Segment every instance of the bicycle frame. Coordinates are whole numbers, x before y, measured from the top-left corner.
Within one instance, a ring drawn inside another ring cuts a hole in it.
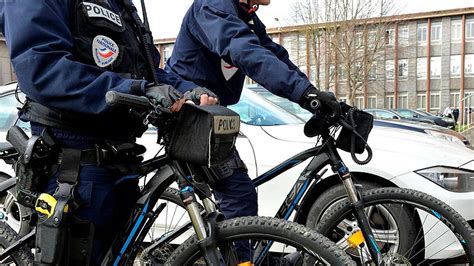
[[[335,147],[333,138],[329,136],[324,136],[323,141],[324,145],[320,145],[306,150],[286,160],[278,165],[252,180],[253,183],[256,188],[270,181],[279,175],[295,167],[310,158],[313,157],[298,178],[283,202],[276,214],[275,217],[288,220],[295,211],[302,198],[305,196],[312,184],[320,181],[325,172],[321,172],[326,166],[331,165],[333,171],[338,174],[345,187],[353,207],[354,213],[359,224],[365,239],[369,239],[367,247],[376,264],[380,264],[382,260],[380,251],[377,246],[366,216],[363,210],[364,204],[357,191],[352,181],[352,177],[348,169],[342,161]],[[191,222],[181,226],[171,233],[151,245],[156,247],[173,240],[191,227]],[[270,241],[262,249],[262,255],[269,251],[272,244]],[[256,264],[258,266],[258,259]]]
[[[317,146],[306,150],[286,160],[253,180],[254,187],[258,187],[270,181],[282,173],[291,169],[312,157],[311,160],[297,179],[275,216],[287,220],[291,217],[301,200],[305,196],[312,184],[320,181],[325,172],[321,172],[326,166],[331,165],[333,171],[337,173],[345,186],[355,214],[365,239],[369,239],[367,246],[372,257],[377,264],[381,264],[381,253],[376,244],[365,214],[363,210],[363,200],[359,198],[358,193],[353,183],[349,170],[342,161],[334,145],[334,139],[328,135],[324,141],[325,145]],[[161,156],[143,163],[141,175],[145,175],[159,168],[156,174],[152,177],[141,192],[141,196],[138,200],[133,214],[126,228],[116,239],[103,261],[102,265],[124,265],[137,254],[139,246],[133,243],[141,243],[164,206],[155,206],[163,192],[176,180],[175,171],[170,167],[171,161],[165,156]],[[193,226],[193,222],[188,222],[152,244],[153,248],[172,241],[189,229]],[[34,236],[34,230],[0,254],[1,261]],[[10,188],[15,183],[10,182],[5,184],[8,180],[0,184],[0,194]],[[260,254],[265,255],[270,249],[272,242],[267,242],[260,250]],[[195,216],[200,214],[194,212]]]

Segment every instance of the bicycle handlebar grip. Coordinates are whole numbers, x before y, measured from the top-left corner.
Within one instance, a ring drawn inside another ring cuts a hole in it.
[[[123,106],[134,107],[142,109],[148,109],[152,108],[152,106],[147,98],[143,96],[139,96],[112,91],[108,91],[105,96],[105,98],[107,105],[112,106]]]
[[[25,153],[27,146],[29,138],[22,129],[17,126],[13,126],[8,130],[6,138],[7,141],[12,144],[16,151],[21,155]]]

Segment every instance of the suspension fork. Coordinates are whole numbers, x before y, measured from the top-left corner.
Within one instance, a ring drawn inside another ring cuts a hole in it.
[[[218,253],[216,242],[217,244],[216,233],[217,213],[214,204],[207,198],[203,198],[203,202],[207,215],[206,219],[203,218],[199,209],[199,205],[196,199],[193,186],[191,184],[191,176],[186,177],[181,174],[183,172],[179,165],[175,164],[180,171],[176,171],[178,178],[178,182],[180,190],[180,197],[187,211],[196,234],[198,241],[198,245],[203,255],[207,265],[220,265],[220,259],[222,256]],[[199,188],[200,192],[202,189],[200,186]],[[207,190],[211,193],[207,186]]]
[[[373,260],[376,265],[382,265],[382,256],[380,250],[377,245],[366,214],[364,211],[364,202],[362,197],[360,197],[355,186],[353,182],[352,176],[348,169],[340,157],[332,141],[328,141],[327,146],[326,144],[328,154],[330,158],[333,171],[337,173],[341,180],[346,190],[355,218],[356,218],[365,240],[365,243]]]

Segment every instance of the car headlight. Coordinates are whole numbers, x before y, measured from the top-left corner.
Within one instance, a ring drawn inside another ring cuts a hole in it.
[[[449,134],[434,130],[426,129],[425,132],[430,135],[447,141],[456,143],[460,144],[464,146],[465,145],[462,139],[461,139],[454,135]]]
[[[454,168],[442,166],[435,167],[414,171],[418,174],[426,178],[439,185],[447,190],[454,192],[474,192],[474,172],[466,169]]]
[[[447,122],[450,123],[455,121],[451,118],[447,117],[443,117],[442,120],[445,122]]]

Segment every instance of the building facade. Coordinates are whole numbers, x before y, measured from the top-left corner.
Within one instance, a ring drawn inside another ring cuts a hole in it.
[[[367,86],[363,89],[357,91],[353,103],[360,108],[408,108],[426,110],[434,113],[441,112],[448,106],[455,108],[474,107],[474,8],[455,9],[397,16],[386,18],[394,22],[386,29],[385,46],[382,51],[383,55],[378,57],[367,73]],[[270,29],[268,31],[273,40],[286,48],[289,52],[291,59],[309,78],[313,82],[324,80],[326,75],[330,75],[328,88],[337,94],[338,98],[342,100],[347,100],[347,91],[344,72],[334,63],[326,67],[323,55],[318,65],[312,55],[320,54],[321,40],[316,46],[312,43],[316,39],[308,37],[307,26],[303,25]],[[162,39],[155,42],[163,56],[162,63],[171,55],[174,39]],[[252,79],[247,79],[247,83],[253,83]]]
[[[1,34],[0,35],[0,85],[5,84],[12,81],[16,79],[10,60],[7,48],[6,47],[5,40]]]
[[[382,56],[376,59],[367,74],[367,83],[361,90],[357,90],[352,103],[361,108],[409,108],[425,110],[433,112],[442,112],[446,107],[459,108],[474,107],[474,8],[462,8],[464,9],[447,10],[396,16],[387,19],[395,22],[386,30],[385,45]],[[307,27],[304,25],[269,29],[267,30],[274,41],[281,44],[288,50],[291,59],[309,78],[312,82],[328,80],[329,84],[320,85],[334,92],[340,100],[347,100],[348,90],[344,72],[339,66],[337,62],[330,62],[321,55],[319,63],[314,58],[321,53],[320,39],[318,45],[314,45],[315,40],[308,36]],[[0,84],[4,84],[16,79],[8,55],[4,38],[0,34]],[[162,56],[162,67],[171,55],[173,48],[174,38],[156,40],[155,43]],[[246,83],[254,83],[249,78]]]

